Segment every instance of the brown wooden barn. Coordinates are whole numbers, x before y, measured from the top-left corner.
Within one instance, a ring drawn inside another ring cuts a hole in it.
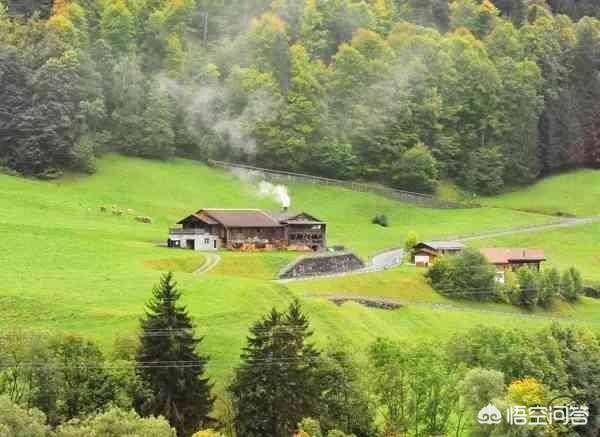
[[[181,227],[170,230],[168,242],[169,247],[178,247],[196,250],[217,250],[221,248],[226,248],[232,250],[265,250],[284,249],[320,251],[326,249],[326,223],[305,212],[297,213],[286,211],[273,212],[256,209],[202,209],[177,222]]]

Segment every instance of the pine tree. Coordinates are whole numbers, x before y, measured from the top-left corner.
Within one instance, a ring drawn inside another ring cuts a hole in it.
[[[171,272],[163,276],[159,284],[153,291],[153,298],[147,306],[146,317],[141,322],[140,347],[137,354],[138,374],[151,395],[147,396],[139,402],[138,409],[142,414],[163,415],[178,432],[180,436],[190,435],[206,422],[214,400],[210,395],[211,385],[208,379],[203,377],[208,358],[198,354],[197,348],[203,339],[195,337],[193,324],[185,307],[177,304],[181,296]]]
[[[317,381],[317,364],[320,354],[308,340],[312,333],[309,329],[309,321],[303,313],[298,302],[294,301],[285,313],[272,309],[266,316],[251,327],[247,345],[242,355],[242,362],[236,373],[230,389],[232,395],[235,414],[237,435],[248,437],[287,437],[292,435],[301,419],[313,416],[317,411],[320,387]]]

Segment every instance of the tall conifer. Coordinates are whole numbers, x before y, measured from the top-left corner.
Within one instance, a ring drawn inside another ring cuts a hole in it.
[[[305,417],[313,417],[317,414],[319,396],[318,371],[318,362],[320,354],[308,340],[312,334],[309,327],[309,321],[303,313],[298,302],[294,301],[285,313],[272,309],[266,316],[251,327],[247,345],[242,355],[242,362],[236,373],[230,389],[233,399],[237,435],[248,437],[287,437],[292,435],[301,419]]]
[[[193,324],[185,307],[177,304],[181,296],[171,273],[163,275],[160,282],[153,290],[153,297],[147,306],[146,316],[141,322],[140,347],[137,354],[138,373],[149,393],[138,405],[140,413],[164,416],[177,431],[179,436],[187,436],[198,430],[207,420],[214,401],[210,393],[211,385],[204,375],[207,357],[199,355],[197,349],[202,339],[195,336]]]

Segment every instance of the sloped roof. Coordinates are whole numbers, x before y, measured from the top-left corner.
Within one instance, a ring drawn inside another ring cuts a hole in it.
[[[326,223],[313,216],[305,212],[301,212],[277,211],[268,211],[268,213],[272,218],[280,223],[287,224],[287,223],[302,224],[323,224]]]
[[[425,241],[418,244],[417,243],[417,247],[421,246],[425,246],[431,248],[435,250],[460,250],[465,249],[466,246],[462,243],[455,241]]]
[[[415,255],[419,253],[425,253],[431,255],[438,256],[438,252],[427,247],[423,247],[415,249],[414,253]]]
[[[544,251],[541,249],[519,248],[484,248],[479,251],[493,264],[508,264],[511,262],[528,262],[544,261],[546,260]]]
[[[262,210],[254,209],[203,209],[195,213],[206,215],[215,220],[219,223],[226,227],[280,227],[281,225],[274,219]]]
[[[213,225],[220,223],[211,217],[205,214],[197,213],[195,213],[188,216],[178,222],[177,224],[182,224],[190,219],[196,219],[208,224]]]

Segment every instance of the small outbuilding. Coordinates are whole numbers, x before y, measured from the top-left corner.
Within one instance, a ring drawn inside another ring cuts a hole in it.
[[[434,263],[438,257],[445,255],[454,255],[459,253],[465,249],[465,245],[456,241],[423,241],[414,246],[412,254],[412,262],[419,267],[427,267]]]

